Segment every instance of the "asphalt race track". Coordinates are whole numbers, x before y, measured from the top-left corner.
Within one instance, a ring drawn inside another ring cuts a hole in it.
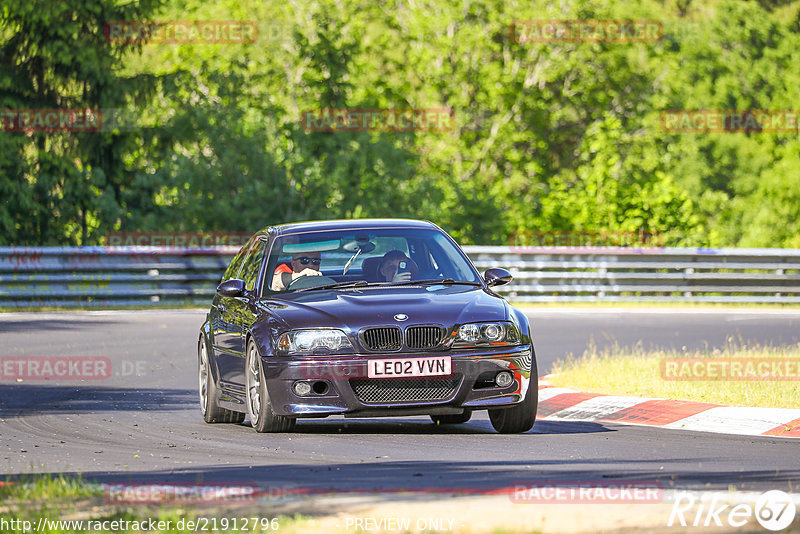
[[[294,487],[324,490],[467,489],[487,490],[530,481],[658,480],[666,487],[706,489],[796,490],[800,483],[797,441],[763,437],[745,437],[608,424],[538,421],[531,433],[509,436],[494,434],[484,411],[464,426],[435,427],[427,417],[357,420],[338,418],[302,421],[292,434],[256,434],[248,425],[207,425],[202,421],[197,400],[196,342],[203,311],[148,311],[136,312],[17,314],[0,315],[0,359],[17,356],[94,356],[110,358],[113,372],[109,379],[80,382],[0,381],[0,455],[3,475],[48,472],[82,473],[86,479],[108,482],[249,482],[264,487]],[[731,338],[743,342],[782,344],[800,343],[800,312],[775,310],[747,311],[629,309],[530,309],[541,373],[546,373],[554,360],[570,353],[581,354],[588,343],[680,347],[720,346]]]

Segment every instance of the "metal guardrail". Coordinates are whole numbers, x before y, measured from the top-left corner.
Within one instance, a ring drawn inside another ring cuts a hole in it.
[[[161,303],[204,304],[210,303],[223,272],[234,254],[238,251],[238,247],[219,247],[203,249],[192,249],[145,247],[52,247],[18,248],[0,247],[0,307],[75,306],[107,307],[126,305],[149,305]]]
[[[463,248],[481,271],[490,267],[503,267],[512,271],[515,281],[497,289],[510,300],[522,302],[617,301],[765,302],[800,303],[800,249],[736,249],[589,247],[503,247],[468,246]],[[226,266],[237,249],[233,247],[190,249],[144,247],[53,247],[19,248],[0,247],[0,307],[75,306],[109,307],[126,305],[187,304],[208,305]]]
[[[511,271],[516,279],[503,292],[509,300],[523,302],[618,301],[800,303],[800,249],[688,248],[568,247],[464,247],[474,264],[481,270],[493,266],[503,266]]]

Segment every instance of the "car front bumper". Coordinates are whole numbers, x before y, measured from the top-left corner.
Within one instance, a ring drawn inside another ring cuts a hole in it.
[[[336,414],[348,416],[384,416],[458,413],[466,409],[477,410],[512,406],[522,401],[530,383],[533,352],[529,345],[506,350],[464,351],[452,351],[437,353],[401,353],[291,358],[263,358],[264,373],[272,407],[277,415],[300,417],[323,417]],[[448,355],[451,359],[451,375],[443,377],[395,378],[367,378],[367,365],[370,360],[427,357]],[[493,378],[498,372],[507,370],[513,374],[514,380],[508,387],[499,387],[493,383]],[[318,391],[302,396],[294,392],[293,385],[298,381],[307,381]]]

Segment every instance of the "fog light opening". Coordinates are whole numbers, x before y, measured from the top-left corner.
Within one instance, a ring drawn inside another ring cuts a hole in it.
[[[293,384],[293,391],[299,396],[306,396],[310,394],[312,390],[312,386],[307,382],[302,381],[298,381]]]
[[[314,393],[319,395],[323,395],[327,393],[329,388],[327,383],[323,381],[317,381],[313,383],[312,389]]]
[[[504,388],[510,386],[514,381],[512,373],[508,371],[502,371],[497,374],[495,378],[495,384],[499,387]]]

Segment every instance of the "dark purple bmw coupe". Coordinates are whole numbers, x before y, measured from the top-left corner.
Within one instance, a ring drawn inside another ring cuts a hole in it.
[[[289,432],[299,418],[316,418],[339,414],[348,417],[429,415],[436,424],[466,423],[474,410],[487,410],[494,429],[505,434],[531,430],[537,411],[537,366],[527,317],[490,289],[511,281],[511,274],[500,268],[487,269],[482,278],[465,254],[449,235],[431,222],[407,220],[359,220],[298,223],[270,227],[255,234],[233,259],[225,273],[199,336],[198,357],[200,402],[205,422],[243,422],[246,415],[257,432]]]

